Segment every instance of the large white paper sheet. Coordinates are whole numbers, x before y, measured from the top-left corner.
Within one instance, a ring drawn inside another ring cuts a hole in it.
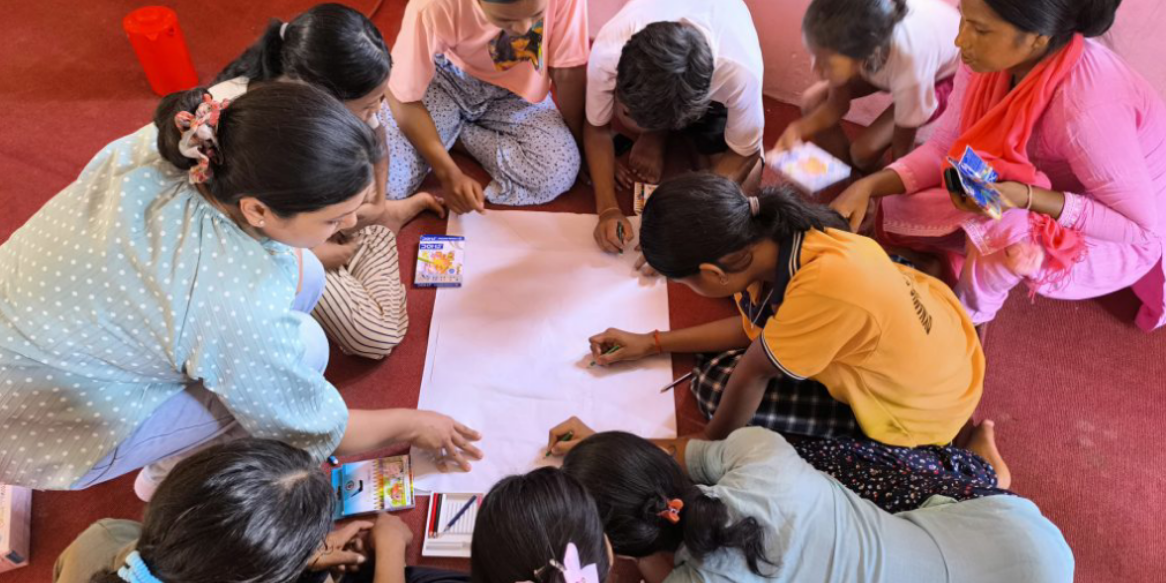
[[[453,216],[449,223],[449,234],[466,236],[464,283],[461,289],[442,289],[437,292],[418,407],[445,413],[483,433],[480,446],[486,456],[468,473],[440,473],[426,453],[414,451],[417,488],[430,491],[485,492],[501,478],[558,462],[544,457],[548,431],[554,425],[575,414],[598,431],[619,429],[647,437],[675,437],[676,431],[674,396],[658,392],[672,380],[670,359],[664,355],[613,368],[590,367],[589,337],[611,326],[631,331],[666,330],[669,324],[666,285],[661,280],[636,277],[633,266],[638,252],[615,256],[601,252],[593,241],[594,215],[492,210],[483,215]]]

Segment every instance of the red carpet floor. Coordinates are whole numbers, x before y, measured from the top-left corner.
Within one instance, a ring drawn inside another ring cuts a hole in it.
[[[989,375],[985,399],[976,417],[997,419],[1002,451],[1014,471],[1016,491],[1032,499],[1063,529],[1077,557],[1078,581],[1089,583],[1166,581],[1166,546],[1162,519],[1166,514],[1166,456],[1156,443],[1166,414],[1166,333],[1145,336],[1130,325],[1137,305],[1129,292],[1090,302],[1064,303],[1040,299],[1033,305],[1018,293],[991,328],[988,345]],[[156,103],[119,25],[122,17],[141,2],[8,2],[0,26],[0,235],[2,242],[50,197],[73,180],[85,163],[105,144],[146,124]],[[0,582],[48,582],[56,555],[89,523],[101,517],[138,517],[141,510],[128,477],[82,492],[45,492],[34,495],[32,565],[0,577]],[[402,346],[384,363],[362,362],[335,354],[328,373],[352,407],[413,407],[416,403],[435,292],[410,289],[409,306],[412,328]],[[314,3],[306,0],[227,2],[170,1],[178,12],[200,76],[206,81],[257,36],[268,17],[288,18]],[[669,288],[673,327],[695,324],[729,312],[731,307],[697,298],[679,286]],[[403,258],[414,257],[418,235],[443,231],[444,223],[429,215],[406,227],[399,241]],[[395,36],[405,1],[386,0],[374,19],[390,39]],[[592,212],[589,192],[579,187],[543,210]],[[691,397],[682,390],[676,398],[683,432],[700,424]],[[790,107],[770,105],[769,140],[795,113]],[[423,514],[419,509],[405,515],[419,530]],[[410,282],[413,268],[403,260],[404,278]],[[353,2],[367,13],[376,1]],[[675,369],[680,373],[687,364],[677,358]]]

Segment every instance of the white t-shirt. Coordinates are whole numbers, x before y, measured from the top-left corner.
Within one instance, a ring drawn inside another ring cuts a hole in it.
[[[601,126],[609,124],[613,116],[617,68],[623,47],[632,36],[653,22],[679,22],[693,26],[703,33],[708,42],[715,60],[715,67],[711,84],[711,99],[726,106],[728,113],[725,139],[729,147],[739,155],[750,156],[761,152],[764,121],[762,90],[764,67],[760,45],[750,12],[742,0],[632,0],[601,29],[594,42],[588,67],[586,110],[588,120],[592,125]]]
[[[891,94],[894,105],[894,119],[896,127],[919,128],[929,121],[939,106],[935,90],[937,81],[953,77],[960,62],[959,51],[954,42],[959,30],[960,14],[956,9],[942,0],[907,0],[908,14],[895,28],[887,61],[879,71],[872,73],[863,72],[863,77],[873,85]]]

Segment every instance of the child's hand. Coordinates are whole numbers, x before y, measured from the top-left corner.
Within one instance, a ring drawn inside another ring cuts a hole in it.
[[[555,456],[564,456],[579,443],[594,434],[596,432],[576,417],[572,417],[551,429],[547,448],[548,452]]]
[[[367,560],[364,551],[363,535],[374,527],[373,523],[366,521],[352,521],[334,530],[327,535],[322,548],[315,555],[309,565],[309,570],[318,572],[327,570],[341,572],[354,571]]]
[[[398,517],[386,512],[378,515],[370,537],[371,548],[374,553],[383,552],[402,552],[413,541],[413,531]]]
[[[653,335],[649,334],[636,334],[616,329],[610,328],[604,332],[593,336],[589,340],[592,354],[595,364],[602,366],[607,366],[616,362],[637,360],[658,353]],[[616,346],[620,347],[609,354],[607,352]]]
[[[773,151],[780,152],[784,152],[790,150],[803,143],[805,138],[800,124],[796,121],[789,124],[774,146]]]
[[[327,271],[335,271],[349,263],[355,255],[362,239],[358,236],[348,236],[338,233],[336,237],[318,246],[311,249]]]
[[[655,277],[660,274],[652,267],[648,264],[645,256],[641,254],[635,264],[635,269],[642,275],[648,277]],[[637,252],[642,249],[637,245]]]
[[[851,225],[851,231],[857,233],[868,211],[872,191],[868,181],[864,179],[856,182],[850,186],[831,203],[830,207],[839,213]]]
[[[633,226],[626,216],[617,208],[611,208],[600,213],[594,235],[596,242],[604,251],[612,253],[623,253],[625,243],[634,238]],[[620,227],[622,223],[623,239],[620,238]]]
[[[466,175],[459,170],[443,183],[444,193],[444,201],[447,207],[454,212],[461,214],[472,212],[477,212],[481,213],[485,211],[485,197],[483,188],[476,180]]]
[[[411,445],[427,450],[434,454],[438,468],[445,471],[454,463],[463,471],[470,471],[471,467],[468,459],[481,460],[484,454],[471,442],[481,440],[481,434],[445,415],[429,411],[419,410],[410,414],[414,424],[409,439]]]

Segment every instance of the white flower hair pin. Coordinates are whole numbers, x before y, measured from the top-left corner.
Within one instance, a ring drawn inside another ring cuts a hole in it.
[[[578,549],[573,542],[568,544],[562,562],[551,558],[548,566],[535,571],[536,578],[540,578],[540,574],[549,567],[559,570],[563,576],[565,583],[600,583],[598,568],[595,563],[581,567]],[[529,580],[515,583],[535,583]]]

